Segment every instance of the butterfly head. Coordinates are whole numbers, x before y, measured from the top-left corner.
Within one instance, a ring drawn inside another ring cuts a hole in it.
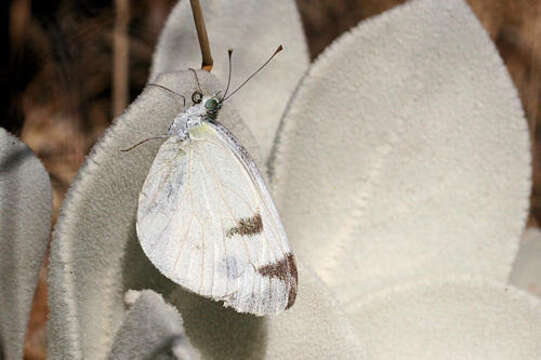
[[[221,109],[222,105],[222,100],[216,96],[215,96],[207,98],[204,103],[204,107],[206,110],[208,114],[215,114]]]
[[[187,126],[190,127],[190,117],[197,123],[203,119],[210,121],[215,121],[223,103],[239,90],[253,77],[271,61],[273,57],[284,48],[281,44],[265,63],[264,63],[233,91],[228,95],[231,79],[232,62],[231,64],[232,49],[229,49],[228,54],[229,69],[227,85],[223,95],[219,92],[213,95],[204,95],[202,91],[197,73],[194,69],[188,69],[193,72],[197,87],[197,90],[192,95],[192,101],[194,105],[187,110],[187,118],[188,116]]]
[[[222,106],[223,102],[223,98],[219,97],[219,94],[212,96],[203,95],[201,92],[197,91],[192,94],[192,100],[195,106],[199,108],[200,115],[204,118],[206,118],[212,121],[216,120],[218,113]]]

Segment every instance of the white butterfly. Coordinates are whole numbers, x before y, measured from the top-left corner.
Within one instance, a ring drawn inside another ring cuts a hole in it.
[[[294,256],[289,246],[285,231],[270,194],[252,158],[234,136],[216,120],[228,90],[223,96],[208,96],[199,91],[192,95],[193,105],[177,116],[170,125],[166,141],[162,144],[154,160],[139,197],[136,228],[139,240],[145,254],[161,273],[176,283],[200,295],[224,302],[238,311],[261,315],[275,314],[292,306],[296,298],[298,276]]]

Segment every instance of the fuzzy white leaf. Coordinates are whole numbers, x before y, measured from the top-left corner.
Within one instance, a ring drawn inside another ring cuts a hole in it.
[[[510,277],[510,283],[531,293],[541,298],[541,230],[537,228],[529,228],[524,233],[521,240],[519,250],[514,262],[512,271]]]
[[[276,0],[271,2],[252,0],[201,0],[202,6],[214,62],[212,73],[225,83],[228,73],[227,49],[233,49],[233,66],[231,90],[235,88],[269,57],[279,44],[283,44],[285,48],[269,65],[232,98],[237,105],[240,114],[255,136],[265,158],[269,154],[279,122],[289,99],[298,82],[308,67],[309,59],[301,22],[294,0]],[[179,2],[172,12],[162,33],[154,56],[150,79],[152,80],[161,73],[182,70],[191,67],[198,69],[201,65],[201,55],[189,0]]]
[[[364,345],[370,359],[413,359],[417,360],[448,359],[541,359],[541,301],[533,296],[504,283],[497,283],[475,278],[447,278],[438,280],[427,280],[385,290],[352,307],[349,311],[358,331],[359,339]]]
[[[431,272],[442,274],[461,272],[482,274],[494,279],[506,280],[526,218],[530,185],[530,163],[528,130],[517,93],[493,44],[467,5],[461,0],[440,1],[419,0],[407,3],[361,24],[337,40],[317,59],[304,80],[286,115],[273,166],[276,199],[293,247],[307,258],[323,279],[345,301],[354,301],[357,296]]]
[[[52,192],[49,177],[41,163],[27,146],[0,127],[0,358],[3,352],[7,360],[22,358],[24,340],[39,272],[44,259],[51,223]]]
[[[335,300],[334,296],[324,285],[311,269],[299,262],[299,286],[297,300],[292,308],[276,316],[260,318],[237,313],[230,309],[223,309],[220,305],[187,292],[179,288],[175,289],[169,297],[170,301],[175,304],[183,315],[187,332],[193,344],[199,349],[206,359],[335,359],[366,359],[363,347],[357,340],[355,331]]]
[[[199,358],[199,354],[192,346],[184,331],[182,318],[178,312],[173,306],[166,304],[161,296],[151,290],[145,290],[138,292],[137,298],[128,311],[121,326],[116,335],[109,358],[113,360],[160,359],[172,358],[173,354],[180,360],[195,360]]]

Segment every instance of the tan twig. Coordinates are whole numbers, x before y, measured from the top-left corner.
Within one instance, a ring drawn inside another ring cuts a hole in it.
[[[202,69],[209,72],[212,70],[213,64],[209,42],[201,6],[199,0],[190,0],[191,5],[198,37],[199,42],[202,55]]]
[[[541,41],[539,41],[541,36],[541,3],[537,3],[535,21],[533,28],[534,33],[531,54],[531,74],[530,83],[528,87],[529,97],[527,112],[530,117],[529,121],[532,144],[535,145],[536,135],[535,137],[536,131],[537,119],[539,115],[539,100],[541,96],[541,72],[539,68],[539,64],[541,61]]]
[[[127,106],[129,97],[128,86],[129,56],[129,42],[128,33],[129,15],[130,9],[129,4],[129,0],[115,0],[116,13],[114,29],[114,40],[113,71],[113,110],[114,116],[120,115]]]
[[[30,0],[16,0],[11,3],[10,11],[9,26],[10,45],[12,50],[18,55],[24,49],[24,39],[26,34],[26,30],[29,25],[31,13],[31,5]]]

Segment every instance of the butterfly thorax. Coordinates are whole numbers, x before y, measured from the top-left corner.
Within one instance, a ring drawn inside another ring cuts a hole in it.
[[[214,122],[222,105],[222,101],[216,96],[204,96],[200,103],[188,107],[184,112],[177,115],[171,124],[168,131],[168,135],[175,135],[180,137],[183,139],[189,138],[189,130],[193,128],[201,125],[203,121],[207,121]]]

